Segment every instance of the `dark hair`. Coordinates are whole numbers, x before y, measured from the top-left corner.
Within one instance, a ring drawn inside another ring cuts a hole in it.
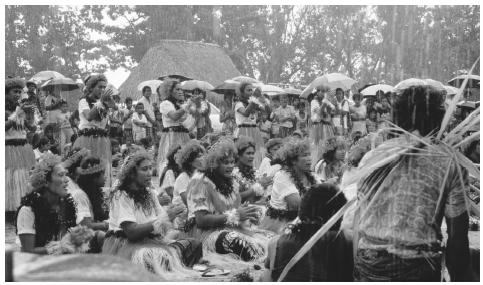
[[[120,144],[118,140],[116,139],[111,138],[110,140],[111,148],[114,146],[119,146]]]
[[[37,146],[36,144],[36,148],[38,148],[42,146],[48,145],[50,141],[45,135],[42,135],[38,141]]]
[[[339,90],[343,92],[344,95],[344,90],[341,88],[336,88],[335,92],[336,94]]]
[[[44,134],[47,134],[45,133],[52,131],[50,132],[54,132],[58,130],[58,126],[54,123],[51,123],[47,125],[44,130]]]
[[[280,102],[280,100],[279,96],[277,96],[273,98],[272,101],[273,102]]]
[[[142,89],[142,92],[143,96],[146,90],[147,92],[148,88],[151,92],[152,90],[151,91],[151,87],[147,86],[144,86]]]
[[[358,99],[358,100],[362,100],[363,97],[362,94],[358,93],[354,93],[356,94],[353,94],[353,100]]]
[[[253,84],[248,82],[245,82],[241,83],[241,84],[239,88],[240,92],[240,95],[244,94],[246,87],[251,85]]]
[[[163,171],[163,172],[160,176],[160,186],[162,185],[163,181],[168,170],[172,170],[174,174],[175,178],[181,173],[181,170],[177,163],[176,164],[175,157],[176,153],[181,149],[181,145],[177,145],[170,149],[170,153],[169,151],[167,158],[167,164]]]
[[[17,78],[10,78],[5,81],[5,92],[8,93],[13,89],[20,88],[18,89],[22,89],[25,87],[25,83],[23,79]]]
[[[126,97],[125,99],[125,103],[131,102],[132,104],[133,100],[131,97]]]
[[[300,223],[292,227],[292,233],[294,233],[303,239],[309,239],[318,230],[336,213],[346,204],[347,200],[342,192],[338,187],[332,184],[323,183],[319,184],[313,185],[302,198],[299,208],[298,215],[300,219]],[[341,218],[339,221],[331,227],[330,231],[338,231],[340,228]]]
[[[138,102],[135,107],[136,108],[140,106],[142,106],[144,109],[144,104],[142,102]]]
[[[118,99],[119,101],[121,99],[119,95],[117,94],[116,94],[112,96],[113,101],[114,100]]]
[[[418,130],[421,136],[425,136],[435,131],[439,130],[445,111],[443,104],[444,101],[442,92],[428,86],[413,86],[403,91],[397,99],[394,106],[393,119],[396,124],[407,131],[412,132],[410,131]]]
[[[105,75],[101,74],[95,74],[97,75],[93,75],[88,78],[86,84],[86,90],[87,90],[89,94],[91,90],[96,87],[98,83],[102,81],[107,83],[108,81]]]
[[[78,186],[86,193],[90,201],[93,208],[94,217],[92,218],[96,221],[103,221],[107,219],[108,215],[106,211],[104,196],[102,190],[102,186],[94,184],[95,182],[100,175],[104,175],[104,171],[95,173],[82,175],[78,175],[77,182]],[[101,163],[101,160],[98,158],[93,156],[89,156],[84,158],[80,164],[80,169],[86,169],[93,166]]]
[[[140,143],[144,146],[146,146],[150,145],[152,141],[151,137],[147,137],[140,139]]]

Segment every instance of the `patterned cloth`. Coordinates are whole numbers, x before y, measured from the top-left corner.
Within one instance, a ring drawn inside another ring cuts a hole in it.
[[[420,250],[419,247],[440,244],[440,225],[433,225],[433,220],[436,210],[442,186],[447,196],[444,209],[444,216],[451,218],[457,217],[466,211],[465,202],[465,186],[461,185],[455,165],[448,156],[435,156],[433,151],[425,150],[419,151],[418,155],[402,155],[392,169],[388,169],[386,174],[378,188],[379,195],[375,196],[361,204],[361,213],[367,210],[365,216],[360,218],[358,225],[360,238],[359,249],[367,249],[384,250],[404,258],[419,258],[433,256],[438,253],[431,250]],[[363,168],[369,159],[377,160],[386,156],[390,149],[384,152],[378,151],[379,147],[366,155],[358,168]],[[386,149],[390,143],[397,143],[401,139],[393,139],[379,146]],[[446,184],[442,185],[448,167],[450,167]],[[434,146],[441,154],[443,146]],[[467,185],[467,177],[464,177],[464,185]],[[367,208],[369,201],[371,206]]]

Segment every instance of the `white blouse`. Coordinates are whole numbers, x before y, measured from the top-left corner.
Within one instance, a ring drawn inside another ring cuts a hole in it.
[[[167,213],[163,207],[159,203],[156,192],[152,190],[150,190],[154,204],[154,209],[149,212],[144,211],[142,208],[137,206],[132,198],[131,198],[123,191],[118,191],[111,200],[109,206],[110,211],[109,214],[109,230],[117,231],[121,229],[121,224],[124,222],[133,222],[138,224],[142,224],[152,222],[161,218],[169,223],[169,218]]]
[[[288,206],[285,200],[286,197],[292,194],[299,194],[299,192],[292,180],[289,173],[284,170],[280,170],[274,175],[272,191],[271,195],[270,206],[276,209],[283,210],[288,210]]]
[[[168,100],[165,100],[160,103],[160,112],[162,115],[162,123],[164,128],[166,128],[176,126],[180,126],[186,117],[187,116],[182,116],[180,120],[172,120],[167,114],[173,111],[177,111],[173,103]]]
[[[181,194],[186,192],[190,181],[190,177],[189,176],[186,172],[182,172],[176,179],[175,184],[174,182],[173,197],[172,204],[175,205],[184,205],[181,195]]]
[[[80,118],[79,127],[80,130],[84,129],[93,128],[95,127],[103,129],[106,127],[107,123],[107,117],[103,119],[100,121],[93,120],[89,121],[87,119],[83,113],[83,111],[91,109],[86,99],[84,98],[79,101],[78,105],[79,117]]]
[[[87,195],[72,179],[68,177],[68,183],[67,190],[71,195],[76,205],[76,224],[80,224],[84,218],[94,218],[93,208],[91,203]]]
[[[238,126],[244,124],[248,124],[252,125],[256,124],[256,115],[252,113],[247,117],[246,117],[238,111],[240,110],[238,109],[245,108],[244,104],[240,101],[238,101],[235,105],[234,109],[235,111],[235,121]]]

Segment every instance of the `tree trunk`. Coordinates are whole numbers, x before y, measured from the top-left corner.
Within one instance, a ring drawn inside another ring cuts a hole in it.
[[[221,10],[221,6],[216,6],[215,4],[212,9],[212,24],[213,38],[216,43],[220,45],[221,45],[221,26],[220,19],[217,14],[217,10]]]

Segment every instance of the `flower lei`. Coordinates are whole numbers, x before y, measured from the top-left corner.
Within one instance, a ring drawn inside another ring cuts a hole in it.
[[[252,102],[253,103],[261,109],[264,109],[266,105],[266,102],[263,98],[261,101],[259,97],[251,96],[250,96],[248,100],[248,103]]]
[[[255,171],[250,167],[246,167],[238,168],[240,167],[235,167],[232,174],[233,174],[234,179],[239,183],[240,187],[241,187],[240,192],[244,192],[252,188],[257,196],[263,196],[264,192],[264,188],[256,181]]]
[[[213,172],[207,172],[206,171],[205,176],[211,180],[211,182],[215,185],[216,191],[217,191],[224,196],[229,198],[234,191],[234,184],[232,179],[230,178],[226,178],[220,175],[217,175]]]
[[[296,175],[294,170],[292,169],[294,168],[288,168],[287,172],[289,173],[291,177],[294,184],[298,190],[301,196],[306,193],[311,186],[316,184],[316,181],[312,173],[305,173],[305,175],[310,185],[307,187],[305,187],[301,179]]]

